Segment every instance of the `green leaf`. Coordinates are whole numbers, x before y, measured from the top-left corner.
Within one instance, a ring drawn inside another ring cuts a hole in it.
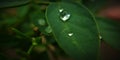
[[[115,21],[113,20],[102,18],[97,18],[98,25],[100,29],[101,34],[103,39],[106,43],[111,45],[111,46],[115,48],[120,49],[120,22]]]
[[[107,1],[108,0],[82,0],[83,4],[93,12],[94,12],[94,13],[98,11],[104,6],[105,6],[105,5]]]
[[[45,45],[36,45],[35,47],[34,45],[34,49],[33,47],[34,51],[36,51],[37,53],[41,53],[46,51],[47,50]]]
[[[15,17],[8,17],[4,19],[3,23],[9,25],[9,26],[13,25],[17,22],[17,18]]]
[[[43,11],[41,11],[40,6],[36,5],[34,5],[34,7],[32,9],[31,13],[29,14],[30,20],[34,25],[38,27],[40,31],[44,32],[44,31],[47,26],[45,18],[45,15]]]
[[[31,21],[37,25],[38,26],[40,26],[39,21],[40,19],[44,19],[44,14],[40,9],[40,5],[39,7],[37,6],[36,5],[33,9],[33,12],[32,10],[29,16]]]
[[[21,6],[17,8],[17,16],[22,18],[26,16],[29,10],[30,6],[28,5],[23,5],[25,6]]]
[[[39,19],[38,22],[39,25],[44,26],[46,25],[45,19]]]
[[[76,2],[82,3],[81,2],[83,1],[81,0],[60,0],[63,2],[73,2],[71,3]]]
[[[30,38],[30,37],[21,32],[15,28],[11,28],[15,33],[25,38]]]
[[[92,17],[86,9],[81,5],[77,5],[70,3],[64,3],[60,2],[62,3],[54,3],[50,5],[47,9],[46,13],[46,17],[47,21],[51,27],[53,31],[54,36],[57,42],[64,51],[71,56],[77,60],[96,60],[98,56],[99,46],[98,32],[97,31],[96,24]],[[64,16],[68,14],[69,16],[67,17],[69,17],[66,21],[61,19],[64,18],[65,20]],[[87,14],[89,15],[86,15]]]
[[[27,21],[23,23],[22,24],[20,27],[21,28],[20,31],[22,31],[23,34],[30,37],[30,35],[31,37],[34,33],[31,22]]]
[[[11,0],[13,1],[9,0],[0,0],[0,8],[8,7],[19,6],[17,5],[22,5],[27,3],[31,1],[29,0]]]
[[[52,32],[52,28],[49,26],[44,30],[48,33],[51,33]]]

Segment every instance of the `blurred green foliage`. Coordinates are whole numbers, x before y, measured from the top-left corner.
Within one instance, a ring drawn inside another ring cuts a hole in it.
[[[82,58],[79,57],[82,57],[82,54],[78,54],[77,59],[76,56],[75,51],[80,53],[82,51],[78,51],[79,47],[83,47],[82,49],[83,49],[86,54],[83,56],[87,55],[88,57],[85,58],[92,58],[94,57],[90,57],[86,52],[90,53],[94,53],[92,51],[98,51],[100,47],[99,48],[99,43],[102,41],[98,41],[99,39],[98,35],[100,35],[102,36],[104,41],[111,45],[113,47],[119,50],[120,48],[119,40],[120,38],[120,27],[119,29],[120,24],[118,22],[114,22],[111,20],[106,19],[98,17],[96,18],[97,11],[102,7],[103,7],[106,2],[107,1],[99,0],[100,1],[96,0],[4,0],[0,0],[0,60],[74,60],[74,58],[77,60],[81,59],[84,60],[86,59]],[[83,39],[79,41],[78,42],[79,46],[75,49],[74,45],[75,44],[69,43],[73,41],[67,42],[64,40],[71,40],[63,37],[64,35],[57,34],[62,32],[62,29],[58,29],[66,25],[60,21],[57,25],[56,20],[60,20],[59,19],[55,19],[53,18],[58,18],[58,15],[54,15],[52,14],[57,14],[55,9],[58,9],[54,7],[64,6],[64,4],[62,4],[60,5],[61,2],[68,2],[70,6],[65,6],[67,11],[69,11],[69,8],[72,14],[78,16],[70,19],[72,19],[72,20],[76,19],[77,20],[73,21],[76,25],[74,27],[74,24],[68,25],[71,28],[75,28],[74,31],[75,32],[79,32],[79,33],[83,32],[82,35],[80,35],[81,38],[77,38],[79,37],[79,34],[73,38],[78,39]],[[97,45],[92,45],[88,43],[89,44],[85,43],[91,38],[95,38],[97,40],[95,42],[91,42],[96,44]],[[70,9],[75,7],[70,4],[77,5],[78,9],[77,8],[72,10],[73,9]],[[86,33],[82,30],[81,29],[87,28],[87,32],[89,33]],[[94,30],[95,33],[93,33],[93,31],[88,31],[93,29],[91,26],[94,26],[95,29],[92,30]],[[93,49],[88,46],[95,47],[97,49],[95,50]],[[87,38],[86,39],[86,34],[88,37],[88,35],[91,37]],[[79,18],[83,18],[83,20],[79,20]],[[88,21],[83,21],[87,19],[88,17]],[[86,46],[84,50],[84,46],[85,44],[87,47]],[[114,35],[114,38],[111,37]],[[80,42],[81,41],[83,42],[83,44]],[[82,8],[79,6],[83,6]],[[95,52],[96,56],[97,56],[96,52]],[[65,49],[68,48],[69,46],[69,49]],[[57,38],[54,37],[57,36]],[[89,49],[91,49],[91,51],[90,51]],[[85,23],[80,23],[83,22]],[[85,24],[88,23],[90,24]],[[58,40],[60,41],[55,41]],[[98,27],[98,31],[97,29]],[[85,33],[85,37],[84,35]]]

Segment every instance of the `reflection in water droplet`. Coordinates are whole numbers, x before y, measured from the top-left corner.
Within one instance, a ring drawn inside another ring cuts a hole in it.
[[[61,12],[65,9],[59,9],[59,12]]]
[[[73,36],[73,33],[68,33],[68,36]]]
[[[100,34],[99,37],[100,41],[102,38],[102,36]]]
[[[70,18],[71,14],[70,14],[66,11],[63,9],[59,9],[60,14],[60,18],[62,21],[66,21]]]

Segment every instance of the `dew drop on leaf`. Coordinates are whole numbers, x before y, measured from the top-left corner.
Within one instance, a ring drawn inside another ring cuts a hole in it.
[[[63,9],[59,9],[60,15],[60,19],[63,21],[67,21],[70,17],[72,15]]]
[[[59,12],[61,12],[65,9],[59,9]]]
[[[68,33],[68,36],[73,36],[73,33]]]

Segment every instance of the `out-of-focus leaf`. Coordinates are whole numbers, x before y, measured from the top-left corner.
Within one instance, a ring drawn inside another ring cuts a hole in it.
[[[48,33],[52,33],[52,28],[49,26],[44,30]]]
[[[76,5],[71,3],[66,3],[60,2],[62,3],[54,3],[49,6],[46,12],[46,18],[53,31],[54,36],[57,42],[64,51],[71,56],[77,60],[97,60],[98,56],[99,47],[99,43],[98,34],[95,22],[89,13],[84,7],[80,5]],[[87,17],[86,15],[87,13]]]
[[[34,10],[34,11],[30,13],[30,19],[36,26],[40,26],[41,24],[39,22],[40,19],[43,19],[44,21],[44,13],[43,13],[39,10]]]
[[[29,22],[29,21],[25,21],[27,22],[22,23],[21,28],[20,30],[27,36],[31,36],[35,33],[34,32],[32,28],[32,23]]]
[[[5,34],[1,34],[0,32],[0,47],[16,47],[14,46],[18,45],[18,39],[13,36],[8,35],[4,33]]]
[[[45,19],[39,19],[38,22],[38,24],[42,26],[46,25]]]
[[[36,36],[35,41],[37,44],[41,44],[42,42],[41,41],[41,37],[37,37]]]
[[[25,17],[29,10],[30,6],[29,5],[25,5],[23,6],[17,7],[17,16],[20,17]]]
[[[35,50],[32,54],[31,60],[50,60],[49,55],[48,57],[48,52],[43,52],[39,54],[40,53],[36,53]]]
[[[107,1],[108,0],[82,0],[82,3],[90,10],[95,13],[96,12],[100,10],[104,5],[105,7],[105,5]]]
[[[97,18],[98,26],[99,26],[102,37],[105,42],[115,48],[119,49],[120,51],[120,22],[118,21],[119,22],[116,21],[104,18]]]
[[[29,16],[31,21],[34,25],[37,26],[41,32],[44,32],[44,29],[45,29],[47,24],[46,24],[45,15],[44,12],[40,10],[40,6],[37,6],[33,8],[33,11],[32,10]],[[40,20],[43,20],[43,21],[40,21]],[[44,21],[44,22],[43,22]]]
[[[81,0],[60,0],[63,2],[69,2],[76,3],[74,2],[80,3],[83,1]]]
[[[0,0],[0,8],[9,7],[11,7],[21,5],[25,4],[31,1],[29,0]]]
[[[14,32],[19,35],[26,38],[28,38],[30,37],[26,35],[18,30],[14,28],[11,28],[13,31]]]
[[[46,46],[44,45],[36,45],[35,47],[34,45],[34,49],[33,47],[34,51],[36,51],[37,53],[41,53],[46,51]]]
[[[18,19],[15,17],[8,17],[4,19],[2,23],[2,24],[6,24],[10,26],[11,25],[16,24],[16,23]]]

